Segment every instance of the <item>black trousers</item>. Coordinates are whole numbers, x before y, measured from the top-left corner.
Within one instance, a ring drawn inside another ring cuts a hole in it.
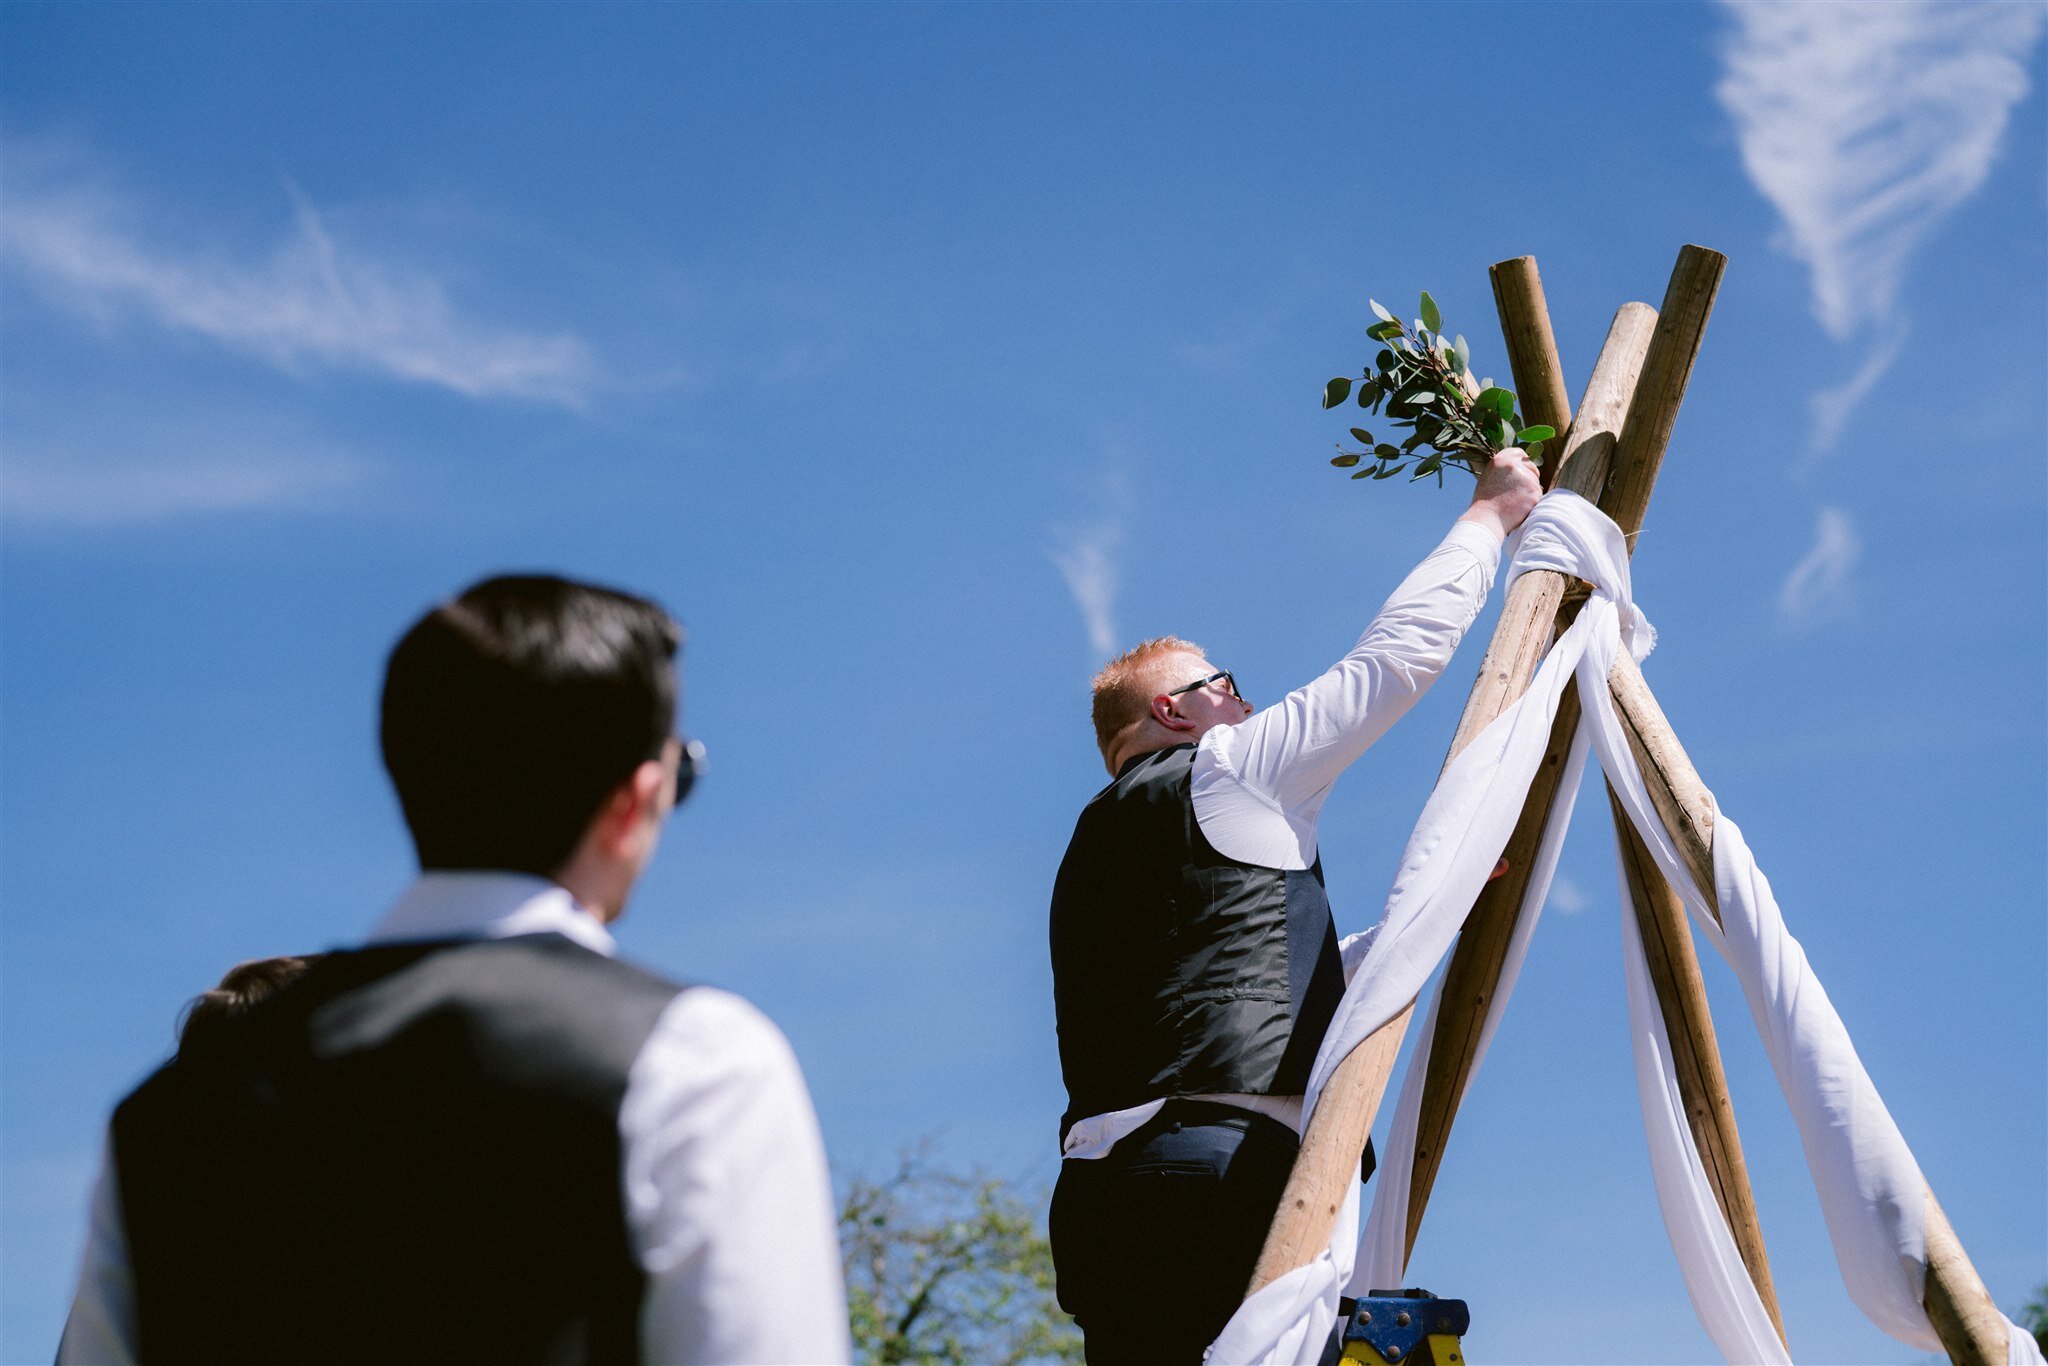
[[[1063,1162],[1048,1222],[1060,1304],[1082,1328],[1090,1366],[1128,1366],[1132,1363],[1196,1363],[1241,1302],[1299,1146],[1289,1127],[1265,1116],[1211,1103],[1170,1100],[1155,1118],[1098,1159]]]

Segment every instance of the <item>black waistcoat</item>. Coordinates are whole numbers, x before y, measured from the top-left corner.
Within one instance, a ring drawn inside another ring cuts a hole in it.
[[[1295,872],[1236,862],[1211,847],[1194,817],[1191,794],[1193,744],[1142,755],[1085,807],[1056,879],[1051,911],[1051,950],[1062,1069],[1070,1102],[1060,1132],[1081,1118],[1176,1094],[1299,1094],[1344,986],[1334,927],[1319,865]]]
[[[142,1362],[568,1363],[638,1361],[638,1317],[643,1285],[624,1213],[618,1116],[630,1066],[677,987],[552,934],[494,940],[380,946],[326,956],[270,1000],[185,1050],[118,1106],[112,1128],[114,1163],[135,1284]]]

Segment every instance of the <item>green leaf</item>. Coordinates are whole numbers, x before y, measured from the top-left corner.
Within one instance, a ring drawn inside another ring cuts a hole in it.
[[[1489,384],[1477,397],[1475,402],[1478,407],[1485,409],[1504,419],[1510,417],[1514,411],[1515,395],[1509,390],[1493,387]]]
[[[1362,444],[1370,446],[1373,442],[1373,436],[1363,428],[1354,427],[1349,430],[1351,435]]]
[[[1360,385],[1357,392],[1356,401],[1361,408],[1369,409],[1377,403],[1384,392],[1381,386],[1376,380],[1367,380]]]
[[[1327,410],[1341,404],[1350,394],[1352,387],[1352,379],[1340,376],[1329,380],[1326,385],[1322,406]]]
[[[1403,471],[1407,467],[1404,465],[1392,465],[1379,470],[1372,475],[1376,479],[1384,479],[1389,478]]]
[[[1380,443],[1374,447],[1373,454],[1378,458],[1383,460],[1390,459],[1398,459],[1403,453],[1399,447],[1386,443]]]
[[[1380,341],[1389,341],[1400,335],[1402,327],[1396,322],[1384,322],[1375,324],[1367,329],[1368,337]]]
[[[1368,302],[1375,315],[1383,322],[1391,322],[1395,321],[1391,313],[1375,300],[1369,298]]]
[[[1453,351],[1456,361],[1458,370],[1462,373],[1469,373],[1469,360],[1470,352],[1468,343],[1462,334],[1456,337],[1453,346]]]
[[[1340,468],[1348,468],[1358,465],[1362,457],[1357,453],[1346,452],[1331,459],[1330,463],[1334,466]]]
[[[1405,439],[1400,448],[1403,453],[1410,453],[1425,443],[1426,439],[1419,432]]]
[[[1540,442],[1554,438],[1556,434],[1555,429],[1542,423],[1523,428],[1520,433],[1523,443]]]
[[[1350,477],[1355,480],[1370,477],[1376,477],[1372,468],[1363,468],[1354,471]]]
[[[1440,331],[1442,323],[1440,312],[1436,303],[1428,291],[1423,291],[1420,297],[1421,322],[1432,332]]]
[[[1384,374],[1393,371],[1397,364],[1397,357],[1391,349],[1382,349],[1375,358],[1376,369]]]

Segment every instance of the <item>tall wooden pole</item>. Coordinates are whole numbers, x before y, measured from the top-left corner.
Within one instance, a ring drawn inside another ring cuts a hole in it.
[[[1559,433],[1570,433],[1573,416],[1547,308],[1547,303],[1534,257],[1524,256],[1497,263],[1488,270],[1508,351],[1510,369],[1525,425],[1547,425]],[[1560,460],[1547,463],[1541,470],[1543,487],[1549,490],[1564,462]]]
[[[1737,1249],[1781,1342],[1787,1341],[1703,981],[1684,906],[1662,874],[1641,837],[1627,817],[1610,785],[1609,793],[1624,876],[1639,927],[1648,970],[1663,1019],[1683,1108],[1707,1177]]]
[[[1326,1246],[1377,1111],[1412,1012],[1412,1004],[1358,1046],[1332,1073],[1310,1121],[1247,1294],[1309,1262]],[[1569,410],[1553,391],[1546,399],[1558,430],[1571,426],[1553,472],[1570,486],[1594,497],[1607,480],[1607,464],[1656,316],[1646,305],[1630,304],[1618,313],[1578,423],[1569,424]],[[1511,591],[1450,750],[1453,756],[1520,696],[1549,642],[1566,585],[1561,574],[1526,574]],[[1551,387],[1543,376],[1556,374],[1556,354],[1533,257],[1496,265],[1492,273],[1518,384]]]
[[[1654,805],[1689,872],[1718,915],[1712,858],[1713,806],[1707,790],[1634,661],[1624,653],[1609,678],[1611,693]],[[1972,1366],[1998,1366],[2007,1360],[2007,1323],[1991,1298],[1942,1209],[1929,1188],[1924,1219],[1927,1266],[1923,1305],[1951,1361]]]

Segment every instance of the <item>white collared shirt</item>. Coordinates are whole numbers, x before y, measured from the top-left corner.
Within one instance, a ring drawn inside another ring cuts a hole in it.
[[[635,1251],[647,1281],[640,1322],[642,1359],[654,1363],[834,1363],[851,1361],[851,1348],[833,1201],[817,1121],[795,1057],[777,1027],[749,1003],[729,992],[698,986],[680,993],[661,1014],[632,1065],[619,1116],[626,1206]],[[418,878],[371,931],[367,943],[558,933],[598,953],[616,957],[616,943],[601,921],[556,884],[514,872],[434,872]],[[95,1187],[87,1247],[76,1298],[58,1355],[59,1363],[131,1363],[137,1358],[133,1286],[109,1152]]]
[[[1338,775],[1388,730],[1435,681],[1483,606],[1501,559],[1502,542],[1491,530],[1461,520],[1389,596],[1348,653],[1323,674],[1238,724],[1213,726],[1196,748],[1190,782],[1194,816],[1205,838],[1223,855],[1243,863],[1288,870],[1307,870],[1316,860],[1319,813]],[[1070,1126],[1062,1146],[1064,1158],[1097,1159],[1159,1112],[1164,1097],[1126,1109],[1084,1118]],[[1302,1096],[1228,1095],[1187,1096],[1257,1111],[1301,1131]],[[1362,957],[1376,926],[1341,944],[1347,977]]]

